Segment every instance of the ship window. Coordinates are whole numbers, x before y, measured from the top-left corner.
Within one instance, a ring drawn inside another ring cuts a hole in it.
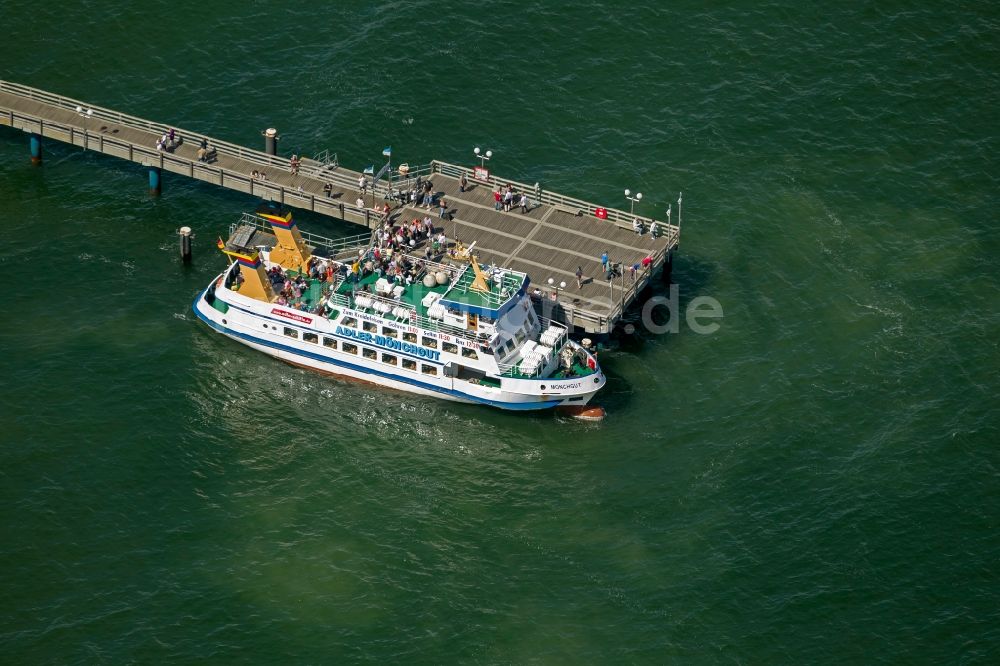
[[[377,332],[377,325],[371,322],[366,321],[362,323],[363,330],[367,332]]]
[[[377,354],[375,350],[367,348],[363,348],[362,351],[364,357],[368,359],[375,360],[377,359]]]
[[[382,356],[382,362],[393,365],[397,365],[398,361],[395,355],[383,353]]]
[[[333,349],[337,349],[337,341],[335,338],[325,337],[323,339],[323,346]]]
[[[402,361],[402,367],[407,370],[411,370],[415,371],[417,368],[417,363],[412,360],[404,358]]]
[[[382,334],[388,337],[394,338],[398,338],[398,331],[395,329],[387,327],[382,327]]]
[[[341,347],[343,352],[353,354],[357,354],[358,348],[355,344],[347,343],[343,343]]]
[[[340,323],[344,326],[357,328],[357,319],[352,317],[345,317]]]
[[[302,339],[306,342],[317,344],[319,340],[318,339],[318,335],[314,333],[306,332],[302,335]]]
[[[458,354],[458,347],[455,343],[442,342],[442,350],[447,353]]]
[[[421,369],[422,373],[425,374],[435,376],[438,374],[438,370],[436,366],[429,365],[425,364],[422,364]]]
[[[437,340],[424,336],[422,339],[421,344],[426,347],[428,347],[433,349],[437,349],[438,345]]]
[[[526,334],[523,327],[516,332],[515,338],[518,344],[524,341],[526,337]]]
[[[403,334],[403,340],[408,342],[415,343],[417,340],[417,336],[415,333],[405,332]]]
[[[296,329],[285,327],[283,331],[286,336],[294,338],[298,338],[298,332]]]
[[[462,352],[462,356],[465,358],[474,359],[478,359],[478,355],[476,350],[467,347],[463,347]]]
[[[505,355],[510,353],[513,349],[515,345],[514,341],[509,339],[505,343],[504,347]]]

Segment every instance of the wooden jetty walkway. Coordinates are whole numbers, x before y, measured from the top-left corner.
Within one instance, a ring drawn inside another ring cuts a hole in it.
[[[566,289],[556,289],[555,309],[548,315],[590,333],[608,333],[657,272],[669,268],[680,237],[680,226],[656,220],[659,233],[655,239],[648,230],[654,220],[540,189],[534,185],[490,176],[486,182],[475,181],[473,169],[434,160],[402,174],[392,170],[393,187],[408,190],[415,178],[430,179],[448,204],[449,220],[439,221],[436,205],[430,212],[437,228],[443,227],[450,241],[458,238],[468,247],[474,240],[480,260],[527,273],[546,298],[551,298],[550,277],[556,286],[565,281]],[[0,79],[0,123],[31,134],[32,157],[40,161],[42,136],[144,165],[150,169],[150,184],[158,186],[162,170],[205,181],[267,200],[371,227],[379,225],[384,198],[390,194],[384,182],[366,194],[364,207],[357,206],[359,172],[342,167],[335,159],[302,159],[297,175],[291,173],[289,159],[224,141],[188,130],[151,121]],[[531,207],[524,215],[517,206],[510,213],[494,209],[493,190],[509,183],[529,196]],[[425,209],[392,202],[394,218],[410,220],[426,215]],[[607,281],[599,258],[604,253],[624,268],[621,275]],[[156,141],[173,127],[181,142],[171,151],[157,150]],[[198,160],[198,149],[203,139],[211,148],[212,158],[207,162]],[[577,287],[575,275],[578,265],[586,278],[581,289]],[[632,225],[637,216],[647,231],[636,235]],[[633,279],[628,268],[649,258]],[[459,180],[464,173],[470,185],[460,193]],[[254,171],[266,173],[266,181],[251,176]]]

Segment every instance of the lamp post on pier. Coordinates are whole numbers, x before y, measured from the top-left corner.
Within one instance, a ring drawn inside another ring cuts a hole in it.
[[[630,189],[625,188],[624,193],[626,199],[630,200],[631,204],[630,211],[630,215],[634,214],[634,205],[641,200],[643,196],[641,192],[636,192],[634,198],[631,194]]]
[[[478,146],[474,148],[474,153],[481,161],[481,167],[485,169],[485,161],[488,161],[492,158],[493,154],[492,150],[486,150],[484,154]]]
[[[490,179],[490,172],[485,166],[485,162],[489,161],[493,156],[493,151],[488,149],[485,153],[481,151],[480,147],[476,146],[473,151],[475,156],[480,159],[480,167],[473,167],[473,179],[480,182],[489,183]]]
[[[681,225],[682,205],[682,192],[679,192],[678,201],[677,199],[678,209],[678,233]]]
[[[562,290],[566,290],[567,284],[565,281],[560,281],[556,286],[554,279],[550,277],[547,281],[550,287],[556,290],[556,295],[557,300]]]
[[[567,286],[566,281],[561,281],[556,285],[554,278],[550,277],[547,281],[550,288],[553,289],[552,294],[552,298],[557,308],[559,306],[560,302],[561,291],[565,290]]]

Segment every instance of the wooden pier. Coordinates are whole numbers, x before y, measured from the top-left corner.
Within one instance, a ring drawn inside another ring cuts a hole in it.
[[[392,170],[393,188],[408,189],[415,177],[432,180],[435,192],[446,198],[449,219],[439,220],[436,205],[429,211],[437,228],[443,228],[450,240],[459,239],[468,247],[474,240],[480,260],[527,273],[549,307],[547,315],[591,333],[608,333],[657,272],[669,264],[680,238],[680,226],[656,220],[659,233],[655,238],[648,231],[654,220],[541,189],[536,186],[493,176],[482,182],[474,180],[474,169],[437,161],[401,173]],[[185,129],[150,121],[18,84],[0,81],[0,126],[6,125],[31,134],[32,160],[41,161],[41,136],[138,163],[150,168],[150,186],[159,189],[162,170],[197,179],[254,196],[373,228],[382,220],[381,209],[390,193],[384,181],[364,196],[365,206],[357,206],[359,172],[344,168],[336,160],[303,158],[297,174],[292,174],[289,159],[220,140]],[[528,194],[532,207],[524,214],[516,205],[510,213],[494,209],[493,190],[508,183]],[[422,218],[428,211],[390,200],[396,220]],[[170,151],[156,149],[157,140],[173,127],[181,143]],[[622,274],[607,281],[600,258],[605,251],[612,262],[623,266]],[[204,139],[214,154],[209,162],[198,160],[198,147]],[[638,216],[646,230],[642,236],[634,232],[632,221]],[[577,287],[575,273],[579,265],[585,277],[582,288]],[[628,268],[649,258],[632,279]],[[460,193],[459,180],[464,173],[470,185]],[[254,171],[266,173],[266,180],[252,177]]]

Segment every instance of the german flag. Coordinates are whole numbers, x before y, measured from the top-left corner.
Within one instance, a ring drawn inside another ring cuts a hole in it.
[[[225,242],[220,238],[222,237],[218,237],[217,243],[217,247],[221,250],[225,249]]]

